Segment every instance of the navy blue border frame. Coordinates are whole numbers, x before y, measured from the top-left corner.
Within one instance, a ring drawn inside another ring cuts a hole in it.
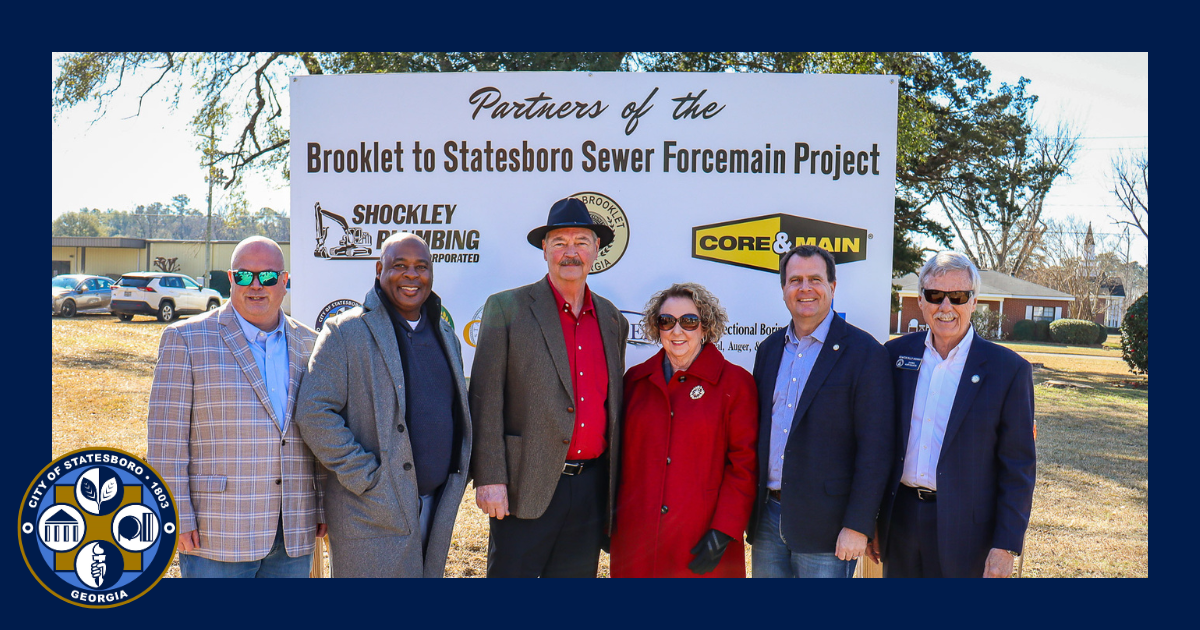
[[[832,583],[740,582],[553,582],[537,584],[468,580],[434,582],[388,581],[255,582],[232,589],[224,582],[164,580],[139,600],[104,612],[77,608],[54,598],[32,579],[10,537],[4,595],[13,623],[114,622],[196,627],[258,624],[352,627],[363,625],[589,627],[600,625],[667,626],[854,624],[1018,627],[1101,622],[1107,627],[1157,619],[1189,598],[1170,587],[1191,573],[1192,532],[1182,521],[1191,495],[1176,491],[1188,474],[1196,411],[1182,404],[1179,383],[1195,373],[1181,363],[1194,327],[1187,298],[1194,292],[1184,279],[1195,221],[1192,206],[1180,191],[1194,162],[1190,69],[1180,67],[1191,56],[1170,50],[1154,53],[1153,121],[1177,120],[1167,143],[1167,174],[1168,240],[1156,250],[1156,262],[1165,262],[1173,314],[1178,306],[1180,326],[1158,327],[1180,338],[1158,357],[1156,411],[1170,421],[1168,437],[1157,441],[1159,483],[1167,483],[1168,503],[1155,506],[1155,521],[1160,534],[1152,575],[1161,582],[1156,589],[1146,581],[1010,581],[1000,585],[945,580],[934,585],[880,580],[844,586]],[[635,47],[665,49],[692,47],[756,48],[975,47],[1019,49],[1122,47],[1148,49],[1151,20],[1169,22],[1153,31],[1154,43],[1184,41],[1178,21],[1146,7],[924,4],[876,7],[852,3],[616,4],[491,3],[478,6],[400,3],[379,7],[320,4],[271,4],[260,18],[247,15],[264,9],[237,5],[56,5],[8,12],[15,45],[29,45],[18,32],[45,33],[54,48],[235,48],[247,41],[358,48],[389,42],[416,49],[450,41],[470,49],[513,47],[552,49]],[[44,67],[29,62],[48,52],[10,51],[7,79],[5,159],[10,243],[43,230],[49,183],[49,131],[29,121],[46,120]],[[26,357],[46,357],[46,338],[16,330],[29,316],[18,297],[34,265],[25,248],[9,247],[10,325],[7,348],[9,498],[15,503],[33,475],[51,460],[47,386]]]

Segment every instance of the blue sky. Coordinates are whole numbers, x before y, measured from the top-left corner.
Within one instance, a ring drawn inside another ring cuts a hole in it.
[[[153,93],[142,103],[139,115],[137,97],[150,79],[136,76],[126,82],[129,88],[97,123],[93,106],[81,105],[60,116],[53,126],[52,189],[52,218],[83,207],[124,210],[158,201],[166,203],[177,193],[188,194],[193,208],[205,208],[204,170],[187,125],[194,104],[184,94],[176,111],[164,100],[166,93]],[[1031,80],[1029,91],[1040,96],[1035,111],[1040,123],[1051,127],[1060,119],[1066,119],[1082,134],[1082,150],[1069,180],[1057,183],[1047,200],[1045,215],[1051,219],[1072,215],[1093,223],[1098,235],[1115,234],[1121,231],[1110,219],[1123,212],[1111,191],[1111,159],[1120,149],[1137,150],[1148,146],[1148,53],[974,53],[993,73],[994,86],[1002,82],[1014,83],[1021,75]],[[244,190],[252,211],[264,206],[283,211],[289,209],[289,189],[279,176],[250,173]],[[1132,242],[1131,255],[1144,263],[1148,257],[1148,244],[1139,237]],[[225,202],[225,193],[217,191],[215,205]],[[57,74],[56,53],[52,57],[52,78]]]

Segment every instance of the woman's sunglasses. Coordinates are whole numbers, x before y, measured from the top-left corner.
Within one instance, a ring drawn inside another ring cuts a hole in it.
[[[233,270],[232,274],[235,284],[239,286],[251,286],[256,275],[262,286],[266,287],[276,285],[283,271],[265,271],[255,272],[243,270]]]
[[[678,318],[672,315],[660,315],[657,316],[657,326],[660,331],[667,332],[671,330],[675,327],[677,322],[686,331],[694,331],[699,327],[701,321],[699,315],[690,314],[684,315]]]
[[[973,294],[973,290],[944,291],[929,289],[924,289],[923,294],[926,302],[932,304],[939,305],[948,297],[952,305],[962,305],[968,302]]]

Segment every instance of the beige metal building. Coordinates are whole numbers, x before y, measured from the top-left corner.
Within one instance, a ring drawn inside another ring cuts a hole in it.
[[[118,237],[52,237],[52,276],[69,273],[80,273],[118,278],[123,273],[135,271],[172,271],[195,277],[205,276],[205,241],[184,241],[161,239],[145,239]],[[236,241],[211,241],[211,264],[213,270],[227,270]],[[280,242],[286,264],[290,264],[290,243]]]

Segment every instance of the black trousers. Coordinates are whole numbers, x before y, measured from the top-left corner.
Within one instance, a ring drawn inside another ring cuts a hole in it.
[[[883,560],[883,575],[888,578],[943,578],[937,544],[937,501],[920,501],[915,489],[901,484],[897,492],[892,514],[892,520],[886,554]]]
[[[511,515],[502,519],[490,518],[487,577],[567,577],[596,578],[601,548],[605,541],[604,532],[608,493],[608,464],[606,455],[589,461],[579,475],[561,475],[550,504],[541,517],[534,519],[519,519]]]

